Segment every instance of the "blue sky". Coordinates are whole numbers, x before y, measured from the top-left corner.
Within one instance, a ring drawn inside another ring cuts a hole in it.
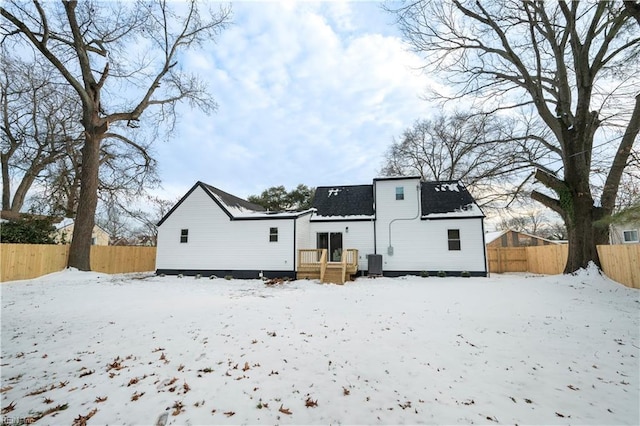
[[[219,106],[218,112],[208,116],[183,105],[177,129],[168,142],[158,142],[155,146],[163,188],[160,194],[167,198],[176,198],[184,194],[196,181],[200,180],[241,197],[257,194],[268,187],[282,185],[290,189],[301,183],[311,186],[368,183],[377,175],[385,151],[394,138],[418,118],[430,116],[434,109],[420,97],[432,82],[419,70],[422,60],[407,50],[393,24],[393,16],[382,10],[380,2],[323,2],[315,3],[287,1],[283,2],[233,2],[233,24],[221,34],[216,43],[188,54],[181,65],[205,78]]]

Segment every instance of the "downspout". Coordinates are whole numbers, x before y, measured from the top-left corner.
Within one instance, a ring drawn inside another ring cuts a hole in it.
[[[487,253],[487,249],[485,236],[484,225],[484,219],[480,217],[481,225],[482,239],[484,258],[485,271],[486,277],[490,277],[489,267],[488,262]]]
[[[387,251],[387,255],[392,256],[394,252],[393,247],[391,243],[391,226],[394,222],[399,221],[411,221],[419,218],[421,209],[420,196],[420,184],[416,185],[417,203],[417,211],[415,216],[411,218],[400,218],[394,219],[390,222],[388,227],[389,235],[389,245]]]
[[[296,252],[297,230],[297,223],[298,217],[296,217],[295,219],[294,217],[293,230],[293,275],[294,273],[293,279],[297,278],[296,274],[297,272]]]
[[[376,193],[377,191],[376,186],[376,182],[374,179],[373,192],[373,200],[374,216],[372,220],[373,224],[374,247],[374,254],[377,254],[377,233],[376,229],[377,219],[377,206]]]

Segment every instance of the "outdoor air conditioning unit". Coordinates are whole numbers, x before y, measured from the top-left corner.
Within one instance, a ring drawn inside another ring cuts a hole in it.
[[[368,276],[382,276],[383,271],[382,262],[382,254],[370,254],[367,256],[368,262]]]

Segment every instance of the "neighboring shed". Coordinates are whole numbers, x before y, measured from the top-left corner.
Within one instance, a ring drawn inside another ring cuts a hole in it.
[[[485,236],[486,246],[491,248],[504,247],[522,247],[537,246],[557,244],[562,244],[562,241],[556,241],[547,239],[523,232],[512,230],[500,230],[502,231],[488,232]]]

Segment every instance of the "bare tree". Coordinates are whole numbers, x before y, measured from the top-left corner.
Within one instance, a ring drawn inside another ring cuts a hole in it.
[[[179,200],[169,200],[158,197],[159,196],[146,195],[144,199],[145,209],[133,208],[126,206],[120,206],[121,210],[130,218],[134,220],[140,226],[131,232],[137,241],[137,244],[157,246],[157,225],[164,216],[176,205]]]
[[[195,0],[182,4],[173,4],[165,0],[149,2],[89,2],[65,1],[55,4],[43,4],[35,0],[30,5],[18,0],[5,2],[0,11],[2,18],[2,44],[12,40],[16,43],[27,42],[53,64],[63,78],[75,91],[82,104],[81,124],[84,130],[80,179],[81,184],[75,228],[69,256],[69,265],[82,270],[90,270],[90,247],[98,196],[101,145],[103,140],[111,137],[133,146],[134,142],[125,135],[113,132],[114,123],[124,123],[135,128],[149,108],[156,114],[146,113],[144,120],[167,121],[172,126],[176,103],[188,100],[192,106],[208,111],[215,109],[215,104],[199,79],[180,70],[177,66],[182,51],[206,41],[210,41],[225,27],[231,12],[225,7],[202,14]]]
[[[613,1],[587,2],[499,1],[470,3],[453,0],[445,2],[424,0],[404,4],[394,11],[403,34],[413,48],[425,56],[427,69],[444,75],[453,93],[444,94],[447,98],[464,99],[469,103],[479,103],[486,111],[533,111],[551,134],[544,142],[547,150],[545,161],[536,162],[535,178],[545,189],[533,191],[532,198],[561,215],[567,227],[570,246],[565,272],[569,273],[586,266],[592,261],[600,265],[596,244],[607,242],[607,233],[593,225],[597,220],[612,213],[616,203],[620,181],[640,128],[640,68],[638,58],[640,47],[640,27],[630,11],[636,7]],[[609,156],[608,166],[596,168],[604,175],[598,203],[592,188],[595,171],[592,161],[594,154],[604,150]],[[609,139],[603,129],[610,125],[618,126],[620,136]]]
[[[1,149],[0,161],[2,168],[2,209],[18,212],[23,208],[28,193],[36,180],[43,178],[54,164],[63,160],[67,153],[77,151],[81,145],[81,141],[77,136],[82,132],[77,119],[80,112],[79,102],[74,102],[72,90],[68,87],[57,85],[52,77],[57,72],[48,63],[41,61],[32,61],[10,56],[4,48],[0,52],[0,98],[2,123],[0,127],[1,133]],[[13,182],[17,184],[14,189]]]
[[[513,230],[527,233],[533,235],[544,237],[548,235],[551,227],[549,220],[544,213],[539,210],[534,209],[515,215],[510,215],[502,219],[498,226],[498,229],[507,230]]]
[[[3,175],[2,184],[3,210],[18,212],[24,208],[48,215],[60,215],[73,218],[76,214],[80,188],[81,152],[83,131],[78,118],[81,113],[81,103],[68,83],[60,82],[56,71],[51,64],[41,58],[26,58],[9,54],[3,48],[0,52],[0,101],[1,109],[0,142],[2,149],[0,160]],[[106,200],[116,197],[129,198],[157,185],[156,162],[148,152],[149,144],[139,141],[144,139],[138,133],[135,145],[123,143],[117,138],[105,138],[100,148],[99,199]],[[127,135],[125,127],[117,131]]]
[[[522,185],[512,185],[511,183],[529,169],[531,162],[537,160],[539,149],[536,135],[525,130],[521,132],[524,136],[517,136],[515,127],[528,127],[528,123],[519,123],[515,120],[489,114],[457,112],[449,115],[441,114],[431,119],[417,120],[411,128],[405,130],[399,140],[395,140],[386,152],[380,174],[388,176],[418,175],[424,180],[462,180],[483,207],[491,207],[508,205],[520,194]]]

